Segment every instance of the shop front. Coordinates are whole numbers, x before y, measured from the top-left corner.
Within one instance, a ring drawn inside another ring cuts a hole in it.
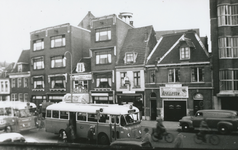
[[[91,91],[91,95],[92,103],[99,104],[113,104],[115,103],[114,92],[115,94],[114,90],[110,91],[100,91],[94,90],[96,91]]]
[[[218,104],[220,109],[222,109],[233,110],[238,111],[238,91],[221,91],[218,95],[217,93],[218,100]]]
[[[170,85],[165,85],[165,87],[160,87],[160,98],[162,99],[162,103],[163,107],[161,110],[161,117],[164,118],[165,121],[177,121],[187,114],[187,103],[189,94],[188,93],[188,88],[187,86],[183,86],[179,84],[168,84]]]

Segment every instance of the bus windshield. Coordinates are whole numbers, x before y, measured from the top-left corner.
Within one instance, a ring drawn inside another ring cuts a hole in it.
[[[126,114],[121,116],[121,125],[123,126],[133,124],[139,122],[140,122],[139,118],[138,114],[139,115],[138,113],[133,113],[135,114]]]

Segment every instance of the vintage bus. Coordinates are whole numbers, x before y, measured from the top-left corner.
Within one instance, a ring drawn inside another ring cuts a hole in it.
[[[95,127],[95,134],[93,138],[100,144],[109,144],[116,139],[121,138],[140,138],[142,133],[141,130],[139,111],[137,108],[131,105],[106,104],[89,104],[71,103],[61,102],[59,103],[50,105],[46,109],[45,127],[45,131],[53,133],[58,134],[62,137],[62,133],[66,128],[69,122],[73,123],[75,130],[77,138],[86,138],[89,130],[91,126]]]
[[[0,130],[5,130],[5,132],[18,132],[32,129],[36,128],[35,121],[36,123],[36,118],[35,114],[36,106],[34,103],[27,102],[13,101],[0,101]]]

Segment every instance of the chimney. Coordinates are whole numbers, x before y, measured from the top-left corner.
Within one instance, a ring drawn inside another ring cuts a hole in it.
[[[119,14],[118,17],[122,19],[122,20],[128,24],[132,25],[133,27],[133,22],[131,18],[132,18],[133,14],[134,13],[127,12],[123,12]]]

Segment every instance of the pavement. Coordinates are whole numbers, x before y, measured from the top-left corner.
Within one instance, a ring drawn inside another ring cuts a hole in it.
[[[178,122],[174,121],[163,121],[163,124],[167,130],[174,130],[181,129],[180,125],[179,127],[179,122],[177,121]],[[142,120],[141,122],[141,126],[143,127],[154,128],[156,127],[156,123],[158,123],[156,121],[146,120]]]

